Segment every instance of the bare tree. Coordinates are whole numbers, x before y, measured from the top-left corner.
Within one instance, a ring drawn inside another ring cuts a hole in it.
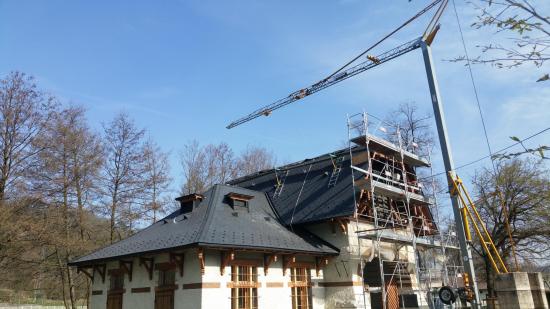
[[[274,156],[270,152],[265,149],[257,147],[248,147],[240,156],[235,156],[233,151],[226,143],[221,143],[217,145],[211,144],[201,147],[197,141],[193,141],[185,145],[180,155],[182,165],[185,179],[182,189],[182,194],[187,194],[206,191],[212,186],[216,184],[223,184],[234,178],[256,172],[260,170],[273,167],[275,160]]]
[[[223,142],[217,145],[209,144],[204,149],[204,154],[206,155],[207,169],[207,182],[208,188],[219,183],[224,183],[234,178],[237,172],[236,167],[236,159],[233,150],[227,144]]]
[[[118,232],[119,239],[121,230],[131,231],[134,223],[138,218],[136,209],[136,202],[142,198],[145,184],[142,177],[144,163],[143,148],[143,139],[145,131],[137,128],[133,121],[126,114],[122,113],[116,116],[111,122],[104,127],[104,144],[106,159],[103,174],[103,188],[106,199],[105,204],[110,221],[110,239],[111,243],[115,241]]]
[[[481,55],[471,60],[472,63],[491,64],[499,68],[508,68],[515,67],[525,64],[533,64],[537,67],[542,67],[544,63],[550,59],[550,12],[540,12],[545,6],[544,1],[518,0],[477,0],[470,2],[478,12],[477,20],[471,26],[477,29],[486,28],[494,30],[496,34],[500,34],[503,38],[496,38],[498,42],[481,45]],[[546,81],[550,79],[548,72],[537,81]],[[456,59],[453,61],[466,61],[465,56]]]
[[[512,265],[512,244],[506,231],[504,206],[507,210],[512,238],[515,244],[518,257],[526,261],[535,261],[540,265],[549,262],[550,242],[550,227],[547,223],[550,219],[550,206],[547,202],[550,198],[550,183],[549,172],[542,163],[528,159],[516,159],[507,161],[500,161],[496,176],[492,170],[483,169],[477,173],[473,180],[476,195],[479,199],[477,205],[483,219],[487,226],[491,236],[508,265]],[[478,249],[485,266],[489,292],[493,290],[493,279],[494,274],[490,266],[488,257]]]
[[[36,266],[40,261],[40,255],[36,250],[42,243],[46,230],[40,219],[36,214],[40,212],[40,207],[36,197],[32,196],[28,188],[30,172],[35,169],[38,161],[38,155],[43,151],[43,147],[36,147],[36,141],[43,132],[54,107],[54,100],[38,90],[33,78],[19,72],[11,72],[0,81],[0,207],[5,206],[0,213],[0,275],[4,284],[22,283],[22,274],[33,275],[30,265]]]
[[[19,185],[23,185],[25,173],[33,167],[37,155],[43,148],[31,147],[37,136],[41,133],[53,107],[53,98],[47,96],[38,90],[33,77],[17,72],[13,72],[0,81],[0,149],[1,154],[0,167],[0,201],[4,201],[7,197],[7,193],[13,188]]]
[[[46,234],[46,241],[52,248],[55,259],[55,270],[61,278],[61,289],[66,307],[76,308],[76,275],[67,263],[81,251],[77,249],[82,243],[82,239],[74,234],[75,195],[74,185],[75,175],[75,164],[73,152],[77,150],[82,131],[78,130],[84,120],[83,111],[77,108],[70,108],[55,113],[44,130],[35,143],[36,147],[43,149],[39,154],[39,164],[33,176],[34,188],[36,193],[40,192],[40,199],[48,205],[48,225],[50,229]]]
[[[77,207],[77,213],[81,240],[93,238],[85,218],[86,216],[86,209],[92,211],[95,206],[93,202],[97,200],[99,196],[99,190],[100,174],[104,159],[103,147],[100,137],[91,131],[87,124],[87,120],[85,116],[85,110],[81,107],[68,108],[68,114],[67,118],[73,131],[74,137],[68,148],[70,157],[72,170],[72,184],[74,191],[74,197]]]
[[[197,192],[205,192],[207,189],[206,185],[207,181],[206,161],[204,152],[198,141],[194,140],[186,144],[180,154],[180,159],[185,180],[181,192],[183,194],[191,194]]]
[[[187,194],[198,192],[199,193],[204,192],[215,184],[224,183],[235,177],[236,173],[236,161],[232,150],[226,143],[221,143],[217,145],[209,144],[205,146],[201,146],[197,141],[193,141],[185,145],[180,155],[182,167],[184,172],[185,182],[182,188],[182,193]]]
[[[420,112],[418,106],[413,102],[401,103],[396,110],[390,112],[384,121],[390,125],[392,133],[388,134],[388,139],[399,146],[400,143],[405,150],[425,156],[433,150],[434,144],[434,138],[431,123],[432,116],[428,113],[424,114]],[[396,133],[399,128],[399,132],[401,141],[399,141],[399,138]]]
[[[262,170],[270,169],[274,167],[276,163],[275,157],[273,153],[264,148],[252,146],[248,146],[240,155],[237,161],[236,166],[237,172],[237,176],[243,176],[252,174]]]
[[[157,221],[159,215],[166,212],[166,207],[170,202],[166,194],[168,192],[172,179],[169,174],[170,166],[168,160],[168,154],[163,152],[160,148],[153,140],[149,139],[144,146],[144,155],[145,163],[144,167],[145,185],[145,198],[144,211],[147,216],[152,219],[153,223]]]

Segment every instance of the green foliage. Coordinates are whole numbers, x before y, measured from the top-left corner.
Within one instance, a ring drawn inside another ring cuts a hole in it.
[[[484,28],[494,30],[494,42],[479,45],[481,52],[477,57],[469,59],[472,64],[490,64],[498,68],[511,68],[526,64],[532,64],[539,68],[550,59],[550,18],[548,12],[540,12],[536,1],[526,0],[501,0],[497,1],[487,0],[473,0],[468,2],[475,8],[478,13],[476,21],[469,25],[476,30]],[[550,80],[548,73],[544,73],[536,82],[539,82]],[[468,61],[465,56],[460,56],[450,61],[457,62]]]
[[[523,147],[523,150],[518,152],[514,152],[498,154],[494,154],[491,159],[498,160],[504,160],[516,158],[523,155],[530,154],[539,157],[543,160],[549,160],[550,157],[546,156],[545,151],[550,150],[549,146],[544,145],[534,148],[529,148],[525,146],[522,140],[515,136],[511,136],[510,139],[516,142]]]

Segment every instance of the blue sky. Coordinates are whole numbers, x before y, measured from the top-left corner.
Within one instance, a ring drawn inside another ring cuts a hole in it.
[[[278,111],[268,118],[261,118],[232,130],[224,129],[230,121],[320,79],[360,52],[428,3],[416,0],[372,1],[347,0],[329,1],[20,1],[0,0],[0,75],[19,70],[35,76],[41,87],[56,95],[63,101],[85,106],[88,110],[91,125],[98,130],[119,111],[126,111],[166,150],[171,152],[172,172],[179,187],[182,178],[177,154],[186,142],[196,139],[204,143],[228,142],[237,152],[250,145],[260,145],[272,150],[281,161],[294,161],[328,152],[341,146],[346,139],[346,114],[364,110],[382,116],[403,102],[414,101],[427,112],[431,111],[428,88],[420,50],[416,51]],[[489,66],[474,66],[474,72],[493,150],[510,144],[509,135],[523,137],[550,126],[550,84],[533,82],[543,73],[550,71],[547,65],[542,68],[527,66],[514,69],[495,69]],[[443,61],[463,54],[454,14],[450,6],[442,19],[442,28],[433,46],[433,54],[444,104],[456,165],[471,161],[487,154],[479,117],[467,71],[464,65]],[[492,33],[468,28],[476,15],[463,0],[456,0],[470,53],[477,54],[476,46],[494,40]],[[379,48],[380,52],[417,37],[427,21],[423,19]],[[550,143],[550,133],[529,141],[528,146]],[[460,172],[465,179],[471,176],[475,168],[489,164],[485,161]],[[549,12],[550,4],[540,1],[541,10]],[[436,157],[435,170],[441,171],[440,157]]]

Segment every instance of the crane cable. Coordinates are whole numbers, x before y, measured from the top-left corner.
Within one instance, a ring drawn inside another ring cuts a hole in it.
[[[508,216],[509,213],[501,191],[498,189],[498,170],[495,164],[493,154],[491,147],[483,114],[476,85],[471,66],[471,62],[468,53],[462,29],[456,6],[455,0],[452,0],[453,8],[461,39],[462,44],[465,55],[465,58],[475,98],[482,125],[484,135],[490,158],[495,179],[496,191],[495,193],[499,195],[498,199],[500,200],[505,222],[505,226],[511,245],[514,258],[516,271],[519,271],[519,267],[516,252],[515,245],[510,228]]]
[[[443,0],[435,0],[423,9],[413,16],[406,21],[398,27],[386,35],[378,41],[365,50],[331,74],[322,80],[327,80],[329,79],[343,70],[358,59],[377,46],[406,26],[416,19],[424,14],[432,8]]]

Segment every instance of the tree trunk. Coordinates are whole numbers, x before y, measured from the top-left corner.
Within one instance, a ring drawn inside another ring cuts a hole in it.
[[[67,282],[69,287],[69,291],[70,303],[72,309],[76,309],[76,301],[75,288],[72,271],[71,267],[69,267],[67,263],[70,262],[67,260],[65,264],[66,266],[67,278]]]
[[[56,250],[56,257],[58,269],[61,280],[61,285],[62,295],[64,306],[65,308],[69,309],[67,302],[66,296],[66,292],[65,288],[66,288],[65,280],[64,267],[62,267],[62,261],[59,255],[59,251],[57,247]]]
[[[483,259],[485,263],[485,272],[486,276],[487,292],[487,297],[490,298],[495,298],[494,285],[493,271],[488,256],[484,255]]]

